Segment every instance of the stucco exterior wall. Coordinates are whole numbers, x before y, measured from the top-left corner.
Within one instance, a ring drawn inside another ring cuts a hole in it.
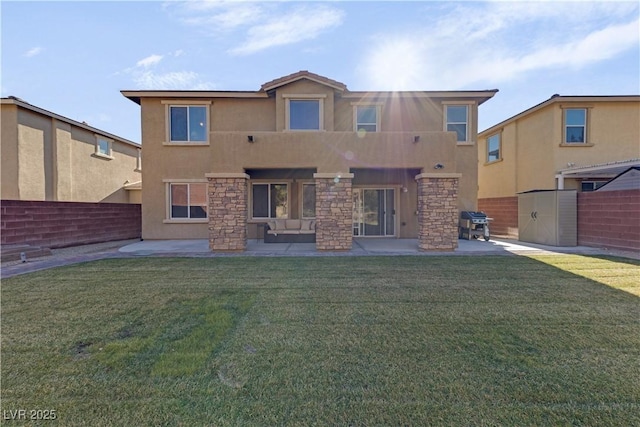
[[[634,101],[626,102],[588,99],[584,101],[563,102],[553,102],[536,111],[506,123],[500,129],[484,132],[479,136],[478,151],[480,166],[478,174],[478,198],[492,198],[513,196],[520,192],[538,189],[556,189],[555,174],[571,165],[579,167],[631,159],[640,158],[640,102]],[[588,109],[587,122],[587,144],[563,144],[563,110],[567,108],[584,108]],[[487,138],[501,132],[501,161],[486,163]],[[580,189],[580,180],[565,179],[564,189]]]
[[[469,105],[469,134],[472,140],[464,144],[457,143],[455,133],[444,131],[443,98],[411,95],[393,96],[386,94],[352,93],[344,94],[330,86],[302,78],[265,92],[203,96],[186,93],[182,98],[179,92],[139,97],[145,165],[153,165],[143,170],[142,209],[144,239],[168,239],[207,238],[209,234],[207,221],[193,220],[169,220],[169,185],[173,182],[206,182],[205,174],[249,174],[249,182],[256,178],[251,171],[288,170],[309,170],[306,181],[313,182],[313,174],[354,174],[353,186],[395,188],[397,201],[396,237],[418,237],[416,174],[425,173],[461,174],[457,192],[459,209],[471,210],[477,207],[477,102],[461,95],[458,100],[453,95],[445,100]],[[191,102],[209,107],[209,130],[207,143],[168,143],[168,110],[172,103],[187,105]],[[320,131],[287,131],[287,99],[317,95],[322,99],[323,117]],[[360,103],[380,105],[380,131],[360,134],[354,131],[354,105]],[[289,183],[289,218],[298,218],[301,194],[300,179],[286,177],[286,172],[277,181]],[[261,238],[262,228],[248,215],[247,239]],[[390,180],[366,173],[373,170],[397,171],[397,176]],[[433,169],[436,164],[444,165],[443,169]]]
[[[17,122],[17,107],[14,105],[6,105],[2,104],[0,111],[0,133],[1,149],[0,186],[2,198],[11,199],[19,199],[19,189],[17,185],[19,169],[18,160],[18,129],[15,125]]]
[[[107,136],[112,142],[111,147],[112,151],[111,158],[95,155],[96,133],[92,131],[18,105],[2,103],[2,199],[19,200],[96,202],[129,203],[129,196],[123,188],[125,182],[141,181],[141,174],[137,168],[139,147]]]

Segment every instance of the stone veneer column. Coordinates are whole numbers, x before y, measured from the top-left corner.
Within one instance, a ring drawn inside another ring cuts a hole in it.
[[[236,252],[246,250],[247,238],[248,192],[248,175],[243,173],[211,173],[205,175],[208,180],[209,247],[212,251],[225,252]]]
[[[354,175],[350,173],[314,173],[316,188],[316,249],[320,251],[344,251],[351,250],[352,246],[353,207],[352,190],[352,180]]]
[[[458,185],[461,174],[450,173],[432,174],[421,174],[415,177],[418,184],[418,247],[424,251],[452,251],[458,247]]]

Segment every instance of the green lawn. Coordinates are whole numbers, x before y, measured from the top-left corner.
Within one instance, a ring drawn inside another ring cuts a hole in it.
[[[55,410],[57,425],[219,425],[465,425],[557,425],[640,426],[640,262],[619,258],[601,258],[569,255],[526,257],[507,256],[449,257],[445,256],[257,258],[242,257],[186,259],[163,258],[106,260],[13,277],[2,281],[2,407],[4,420],[17,410]]]

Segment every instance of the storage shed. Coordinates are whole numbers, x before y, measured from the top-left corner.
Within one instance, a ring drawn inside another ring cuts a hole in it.
[[[577,190],[534,190],[518,194],[518,217],[519,237],[520,241],[556,246],[577,246]]]

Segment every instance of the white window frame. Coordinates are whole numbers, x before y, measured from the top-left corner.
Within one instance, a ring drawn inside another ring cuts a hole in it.
[[[112,155],[112,148],[113,140],[98,134],[95,134],[95,147],[94,156],[107,160],[113,160],[114,158]],[[101,141],[106,142],[107,146],[106,153],[103,153],[100,146]]]
[[[205,218],[172,218],[172,210],[171,189],[172,185],[188,185],[188,201],[190,198],[189,194],[191,184],[205,184],[205,190],[208,183],[206,179],[166,179],[162,181],[165,183],[165,189],[166,209],[164,223],[178,223],[189,224],[208,223],[208,205],[205,210],[206,216]]]
[[[564,107],[563,110],[563,133],[562,138],[563,144],[568,145],[574,145],[583,146],[588,144],[588,121],[589,109],[585,107]],[[580,110],[584,111],[584,125],[567,125],[567,112],[570,110]],[[567,141],[567,128],[577,128],[582,126],[583,130],[583,141]]]
[[[314,219],[316,218],[315,211],[314,209],[314,215],[309,217],[308,216],[304,216],[305,209],[304,208],[304,186],[311,185],[315,187],[317,187],[316,186],[315,182],[311,181],[307,181],[309,182],[301,182],[300,185],[300,210],[301,208],[300,217],[302,219]]]
[[[353,109],[353,116],[354,130],[357,134],[359,132],[358,125],[360,124],[358,121],[358,108],[376,108],[376,123],[362,123],[368,125],[375,125],[375,129],[373,132],[381,132],[381,116],[382,104],[378,103],[368,103],[361,102],[357,103],[352,103]]]
[[[249,195],[250,204],[249,202],[250,215],[249,216],[250,220],[261,220],[261,221],[277,219],[286,219],[290,218],[291,202],[291,185],[290,181],[282,180],[256,180],[250,182]],[[271,212],[271,185],[286,185],[287,195],[287,211],[286,216],[282,218],[263,217],[253,217],[253,206],[254,202],[253,195],[253,189],[254,185],[266,185],[268,190],[268,209],[269,215]]]
[[[466,102],[447,102],[443,104],[443,130],[446,132],[452,132],[456,133],[456,137],[457,143],[462,145],[467,144],[473,144],[473,141],[471,139],[471,118],[473,109],[472,108],[473,104]],[[448,119],[448,107],[466,107],[466,122],[451,122]],[[461,141],[457,139],[457,132],[448,130],[448,124],[461,124],[463,123],[466,125],[466,131],[465,140]]]
[[[324,94],[284,94],[282,95],[285,100],[285,130],[293,132],[315,132],[324,131],[324,101],[327,96]],[[313,100],[318,101],[319,109],[319,129],[292,129],[290,126],[290,101],[308,101]]]
[[[209,145],[210,139],[210,109],[211,101],[187,100],[164,100],[160,102],[165,105],[165,141],[162,145],[185,146],[196,146]],[[171,140],[171,107],[205,107],[205,141],[175,141]]]
[[[502,132],[498,132],[491,135],[486,138],[486,163],[494,163],[502,160]],[[490,140],[495,137],[499,138],[498,139],[498,155],[496,159],[491,159],[489,158],[490,152]]]

